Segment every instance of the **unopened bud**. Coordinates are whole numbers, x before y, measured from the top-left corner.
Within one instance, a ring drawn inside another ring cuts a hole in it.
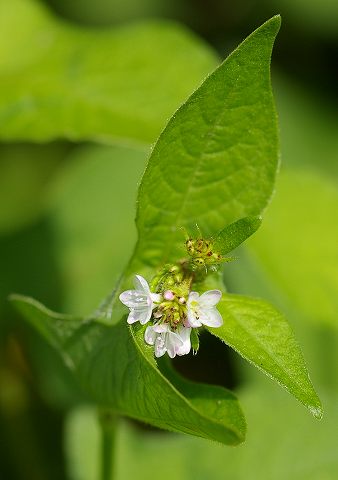
[[[165,300],[170,301],[174,299],[175,298],[175,294],[170,290],[167,290],[165,291],[163,296]]]

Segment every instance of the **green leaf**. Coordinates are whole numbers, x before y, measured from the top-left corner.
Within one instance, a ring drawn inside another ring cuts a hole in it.
[[[223,326],[215,329],[208,327],[209,331],[230,346],[246,359],[285,388],[310,410],[313,415],[318,418],[322,418],[322,409],[320,401],[310,381],[304,360],[299,346],[295,339],[290,326],[281,314],[266,301],[243,296],[225,294],[218,306],[224,321]]]
[[[6,140],[23,139],[37,141],[45,141],[57,138],[67,138],[73,140],[88,139],[107,142],[126,142],[135,141],[149,144],[158,136],[165,122],[188,95],[217,64],[216,56],[212,50],[187,30],[169,22],[147,22],[103,30],[74,27],[55,18],[40,3],[33,0],[1,0],[0,8],[0,137]]]
[[[280,17],[276,16],[265,23],[254,32],[207,78],[201,86],[173,116],[154,147],[140,186],[138,200],[137,225],[139,237],[135,251],[126,273],[116,291],[129,287],[132,274],[142,273],[151,277],[154,271],[168,262],[174,262],[184,254],[181,227],[191,229],[197,223],[206,237],[212,235],[240,217],[261,215],[267,205],[273,192],[276,172],[278,165],[278,142],[277,125],[270,81],[270,60],[273,43],[280,26]],[[107,301],[100,315],[108,321],[114,323],[120,319],[124,311],[115,294]]]
[[[225,227],[217,236],[215,240],[214,245],[217,251],[224,255],[225,255],[233,250],[246,240],[249,237],[255,233],[260,226],[262,222],[261,217],[245,217]]]
[[[199,349],[199,345],[200,345],[198,329],[192,329],[191,332],[191,347],[194,353],[197,353]]]
[[[138,206],[137,224],[140,238],[136,254],[149,264],[156,267],[181,255],[182,235],[178,227],[192,227],[197,222],[205,236],[211,236],[227,224],[241,217],[262,214],[272,194],[278,161],[277,124],[270,83],[270,60],[273,43],[280,26],[280,17],[274,17],[254,32],[213,72],[171,119],[155,145],[140,187]]]
[[[185,380],[166,367],[167,379],[157,368],[151,347],[146,346],[143,338],[144,328],[129,328],[124,321],[113,327],[109,327],[91,320],[83,320],[54,313],[32,299],[14,294],[11,298],[12,303],[34,327],[57,349],[82,385],[89,397],[100,405],[113,408],[117,412],[162,428],[178,431],[229,444],[237,444],[244,440],[245,430],[245,422],[236,398],[232,393],[221,387],[194,384]]]

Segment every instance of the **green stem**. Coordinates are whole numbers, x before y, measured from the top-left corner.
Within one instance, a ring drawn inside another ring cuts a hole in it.
[[[115,447],[116,427],[117,419],[115,413],[110,410],[105,409],[99,412],[99,417],[101,428],[101,467],[100,480],[113,480],[115,476]]]

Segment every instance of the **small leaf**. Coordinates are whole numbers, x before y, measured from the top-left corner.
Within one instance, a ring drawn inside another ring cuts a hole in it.
[[[225,255],[233,250],[246,240],[249,237],[255,233],[260,226],[262,221],[261,217],[245,217],[225,227],[217,236],[214,243],[214,247],[223,255]]]
[[[265,301],[238,295],[225,294],[218,305],[218,309],[222,315],[224,322],[223,326],[218,328],[207,328],[211,333],[219,338],[245,358],[285,388],[310,410],[313,415],[318,418],[322,418],[322,409],[320,401],[310,381],[301,350],[288,323],[281,314]]]
[[[92,320],[80,319],[54,313],[32,299],[14,294],[10,300],[23,315],[59,352],[80,383],[90,399],[101,405],[112,408],[119,413],[151,424],[161,428],[187,433],[227,444],[238,444],[244,440],[245,432],[245,421],[235,396],[229,391],[218,386],[196,384],[186,381],[168,367],[163,367],[168,378],[163,375],[155,363],[152,348],[144,343],[144,327],[129,328],[126,322],[120,322],[117,326],[109,327]]]
[[[199,338],[198,329],[194,328],[191,331],[191,347],[194,353],[197,353],[199,349],[199,343],[200,345]]]

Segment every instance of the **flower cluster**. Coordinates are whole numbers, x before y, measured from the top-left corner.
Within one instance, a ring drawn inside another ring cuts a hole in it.
[[[130,311],[127,321],[130,325],[139,321],[143,326],[152,320],[151,324],[146,328],[144,337],[147,344],[154,346],[155,357],[161,357],[167,352],[171,359],[177,355],[184,355],[189,353],[191,349],[191,330],[202,326],[219,327],[223,322],[222,318],[216,307],[221,298],[221,290],[210,290],[200,295],[195,291],[190,291],[190,282],[179,277],[175,267],[164,272],[157,284],[163,287],[163,292],[152,292],[146,280],[140,275],[135,276],[135,289],[124,291],[119,297],[121,302],[128,307]],[[172,282],[173,275],[180,281]]]

